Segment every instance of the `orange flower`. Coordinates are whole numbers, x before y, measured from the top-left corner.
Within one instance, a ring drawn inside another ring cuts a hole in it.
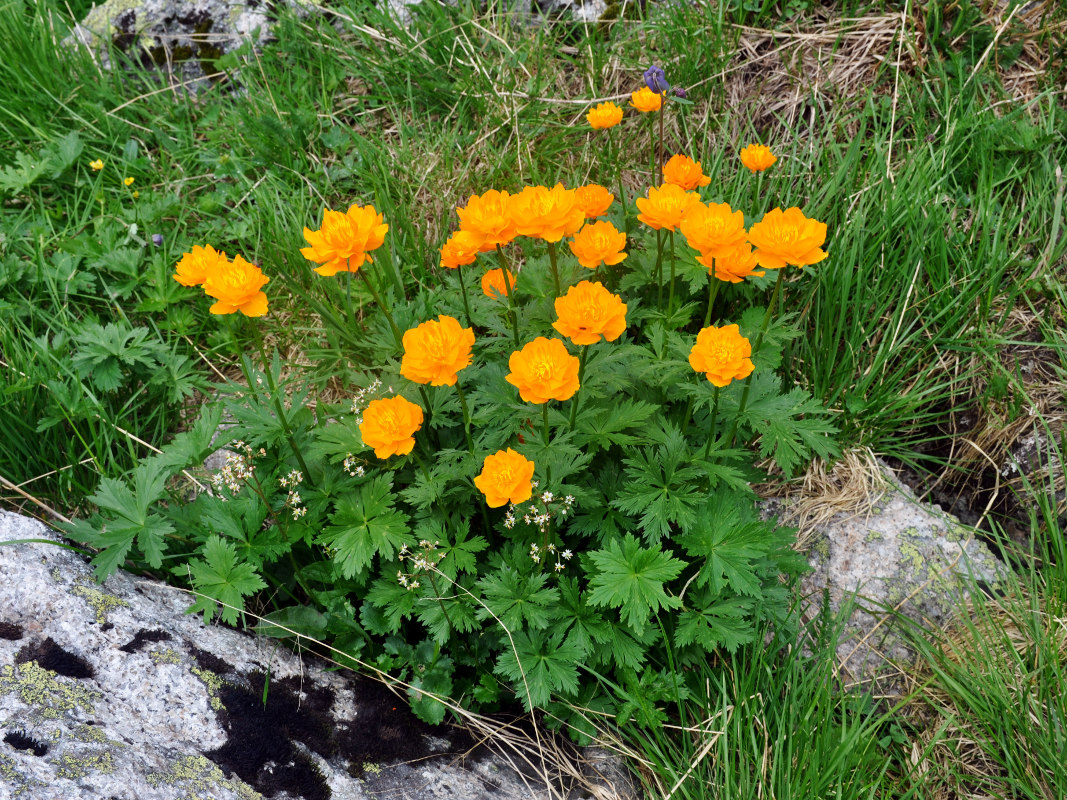
[[[679,227],[689,246],[706,255],[713,257],[745,242],[747,237],[744,227],[744,216],[742,211],[734,212],[727,203],[695,204],[688,212]]]
[[[460,230],[453,233],[441,248],[441,266],[452,269],[475,262],[485,238],[479,234],[468,231]]]
[[[715,277],[726,282],[739,283],[749,275],[763,276],[765,271],[754,271],[757,264],[755,256],[749,243],[743,242],[733,247],[721,251],[718,256],[702,253],[695,259],[707,268]]]
[[[220,253],[210,245],[202,246],[194,245],[190,253],[185,253],[175,268],[174,280],[187,287],[203,285],[209,271],[220,261],[228,263],[228,258],[224,252]]]
[[[710,177],[703,174],[700,162],[695,162],[687,156],[678,154],[671,157],[663,166],[663,178],[665,183],[676,185],[688,191],[700,187],[707,186],[710,182]]]
[[[475,486],[485,495],[487,505],[492,508],[500,507],[508,503],[520,504],[530,499],[532,495],[532,478],[536,464],[510,448],[488,456],[484,459],[482,472],[473,479]]]
[[[783,212],[780,208],[771,209],[761,221],[753,225],[748,234],[749,241],[756,247],[755,255],[759,266],[777,270],[787,265],[802,267],[820,262],[829,255],[820,248],[825,242],[827,228],[826,224],[805,217],[799,208],[793,207]]]
[[[424,417],[422,408],[399,395],[394,397],[374,399],[363,412],[359,428],[364,444],[374,449],[375,456],[381,459],[385,459],[393,455],[405,455],[411,452],[415,444],[414,433],[421,428]]]
[[[320,231],[312,231],[305,227],[303,231],[304,237],[311,246],[301,249],[301,253],[309,260],[322,264],[313,270],[322,276],[332,276],[339,272],[356,272],[363,263],[373,261],[368,253],[382,245],[389,227],[372,205],[363,206],[353,205],[345,213],[324,209]]]
[[[475,339],[472,328],[462,328],[457,319],[441,314],[436,321],[431,320],[405,332],[402,339],[404,350],[400,374],[416,383],[438,386],[456,384],[458,372],[469,365],[472,359],[471,352]]]
[[[615,265],[627,258],[627,254],[622,250],[626,245],[626,235],[615,228],[610,222],[602,221],[585,225],[568,245],[581,265],[590,269],[596,269],[600,264]]]
[[[576,345],[588,345],[598,342],[602,337],[606,341],[615,341],[627,327],[625,317],[627,306],[618,295],[614,295],[599,282],[582,281],[568,289],[567,294],[555,300],[555,309],[558,319],[552,326]]]
[[[575,190],[577,204],[583,212],[586,219],[594,219],[607,213],[614,199],[614,195],[609,192],[605,187],[597,184],[589,184]]]
[[[507,286],[509,285],[513,291],[516,285],[516,279],[513,273],[509,269],[507,273],[507,284],[505,284],[504,277],[502,269],[498,268],[489,271],[484,274],[481,282],[483,293],[492,299],[499,299],[508,296]]]
[[[465,208],[456,208],[460,221],[460,230],[482,236],[484,240],[478,251],[485,252],[494,250],[497,245],[503,246],[511,242],[517,234],[515,227],[508,213],[510,196],[506,191],[489,190],[481,195],[471,195]]]
[[[658,188],[650,187],[648,191],[648,198],[636,198],[636,204],[640,212],[638,219],[654,229],[675,230],[686,213],[693,207],[700,204],[700,197],[695,193],[686,191],[675,184],[666,184]]]
[[[744,166],[754,173],[768,169],[771,166],[777,161],[777,157],[766,146],[757,144],[751,144],[741,150],[739,155]]]
[[[597,129],[607,129],[615,126],[622,120],[623,114],[623,109],[613,102],[604,102],[595,106],[587,113],[586,118],[592,128]]]
[[[644,113],[652,112],[660,110],[662,105],[662,97],[659,93],[654,92],[646,86],[631,94],[631,105],[638,111]]]
[[[693,369],[698,372],[704,372],[711,383],[717,387],[724,387],[733,380],[746,378],[752,373],[754,366],[751,360],[751,347],[748,339],[740,335],[739,326],[735,324],[719,328],[712,326],[702,329],[698,334],[696,343],[691,349],[689,361]]]
[[[511,197],[509,201],[509,212],[518,234],[542,239],[548,242],[558,242],[565,236],[570,236],[577,232],[585,222],[585,215],[582,208],[578,205],[575,191],[566,189],[559,183],[551,189],[543,186],[525,187],[520,193]]]
[[[209,310],[212,314],[225,315],[239,311],[250,318],[265,315],[268,307],[267,296],[261,289],[269,280],[256,265],[249,263],[241,255],[235,255],[232,263],[220,257],[208,270],[203,285],[205,293],[216,300]]]
[[[569,355],[562,340],[539,337],[512,353],[509,360],[510,373],[504,379],[518,388],[523,402],[544,403],[551,399],[568,400],[578,389],[579,358]]]

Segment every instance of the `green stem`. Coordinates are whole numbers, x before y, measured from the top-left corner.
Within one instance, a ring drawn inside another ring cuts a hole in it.
[[[694,402],[692,394],[688,399],[683,417],[683,423],[681,430],[683,437],[685,436],[690,420]]]
[[[657,185],[662,185],[663,181],[663,174],[662,176],[664,149],[663,145],[664,137],[664,116],[665,116],[662,99],[661,106],[658,113],[659,121],[659,146],[657,149],[657,174],[658,180]]]
[[[547,400],[542,404],[543,414],[543,432],[544,442],[546,446],[550,443],[549,418]]]
[[[656,267],[652,271],[653,279],[658,287],[656,293],[656,305],[663,309],[663,228],[656,229]]]
[[[650,148],[650,184],[654,186],[658,185],[655,180],[656,176],[655,157],[656,153],[655,128],[655,118],[654,114],[649,114]]]
[[[430,567],[430,571],[428,573],[435,596],[437,600],[450,629],[454,629],[439,592],[433,571],[434,567]]]
[[[464,428],[466,439],[470,453],[474,456],[475,452],[471,431],[470,415],[468,405],[464,393],[458,380],[455,385],[460,402],[463,416]]]
[[[357,273],[363,278],[376,303],[386,316],[392,330],[398,349],[403,350],[403,345],[401,332],[395,322],[392,314],[389,308],[383,301],[365,270],[361,270]]]
[[[353,274],[350,269],[347,273],[346,292],[346,313],[349,326],[354,326],[355,321],[352,303],[351,292],[352,276]],[[350,258],[347,261],[350,267]]]
[[[715,437],[715,432],[720,392],[720,387],[715,387],[713,394],[713,404],[710,421],[708,438],[703,455],[704,459],[708,458],[710,451],[711,444]]]
[[[675,285],[676,266],[675,263],[675,233],[672,228],[669,232],[670,250],[670,263],[671,267],[670,278],[670,284],[668,297],[667,316],[670,317],[673,309],[673,301]]]
[[[784,268],[780,268],[778,274],[774,289],[755,342],[752,348],[751,359],[755,359],[762,345],[765,333],[768,327],[772,311],[778,299],[783,281]],[[729,432],[728,437],[727,447],[732,447],[739,419],[746,408],[754,372],[746,377],[737,413]]]
[[[579,388],[573,398],[572,403],[569,424],[570,429],[573,433],[575,427],[581,389],[583,382],[585,365],[589,349],[589,345],[584,345],[580,355],[578,376]]]
[[[462,266],[455,268],[457,269],[465,313],[466,317],[467,327],[472,327],[471,314],[469,304],[467,291],[464,278],[464,272]]]
[[[627,207],[628,203],[622,178],[622,172],[619,164],[618,151],[610,128],[608,134],[610,159],[616,179],[618,193],[620,202],[622,207],[624,230],[628,241],[630,234],[630,225]]]
[[[553,277],[556,295],[558,297],[562,295],[561,285],[558,270],[556,244],[555,242],[547,242],[551,268]]]
[[[257,325],[252,325],[259,346],[264,372],[275,410],[278,416],[287,440],[304,474],[310,482],[311,474],[296,443],[281,401],[280,394],[272,373],[271,364],[267,358],[266,349],[261,330]],[[251,388],[255,388],[255,382],[252,375],[246,375]]]
[[[702,327],[706,328],[710,325],[713,307],[721,282],[714,277],[713,273],[709,270],[709,297],[707,310]]]
[[[505,287],[507,312],[511,322],[514,336],[515,347],[520,348],[520,340],[517,322],[517,317],[513,309],[512,300],[513,292],[508,275],[509,273],[507,260],[499,243],[496,248],[498,259],[502,273],[502,277]]]

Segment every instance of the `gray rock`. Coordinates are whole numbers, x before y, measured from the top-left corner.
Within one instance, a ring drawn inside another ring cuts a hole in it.
[[[985,586],[993,591],[1006,568],[991,551],[954,517],[933,506],[920,504],[912,492],[884,468],[882,492],[867,509],[838,514],[817,526],[808,559],[813,571],[803,578],[801,587],[805,602],[804,617],[810,619],[818,615],[825,595],[835,614],[853,598],[856,603],[836,652],[842,683],[876,695],[898,696],[915,657],[906,634],[886,611],[889,607],[924,625],[942,626],[959,607],[961,599]]]
[[[240,800],[264,797],[351,800],[385,797],[395,800],[447,797],[453,800],[564,798],[575,784],[554,772],[550,791],[540,769],[515,770],[507,757],[476,749],[468,733],[450,726],[429,727],[413,717],[404,701],[379,682],[325,669],[326,663],[314,657],[294,655],[276,640],[204,624],[201,617],[184,614],[192,598],[181,590],[119,571],[98,585],[88,564],[76,553],[58,546],[62,540],[38,521],[0,511],[0,541],[43,539],[55,544],[21,542],[0,548],[0,800],[72,800],[76,798],[127,800],[175,800],[193,797]],[[599,799],[619,796],[586,785]]]

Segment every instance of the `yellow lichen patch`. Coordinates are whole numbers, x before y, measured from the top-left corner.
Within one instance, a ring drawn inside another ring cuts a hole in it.
[[[370,775],[382,775],[382,769],[380,765],[372,763],[368,761],[363,761],[363,771]]]
[[[151,773],[146,776],[146,780],[151,787],[182,785],[179,787],[190,792],[189,797],[197,797],[219,787],[227,788],[243,800],[262,800],[262,795],[237,778],[227,778],[219,767],[204,756],[197,755],[179,757],[168,771],[161,773]]]
[[[90,773],[98,773],[109,774],[114,771],[114,766],[110,752],[106,752],[78,757],[68,754],[62,756],[59,761],[57,773],[59,777],[74,780],[81,778]]]
[[[107,620],[107,614],[117,608],[130,606],[126,601],[103,592],[93,586],[85,584],[79,584],[71,588],[71,593],[85,598],[86,602],[95,612],[95,619],[98,624],[106,624]]]
[[[77,740],[85,743],[104,744],[115,746],[124,746],[122,743],[109,740],[104,733],[103,729],[98,726],[85,724],[80,724],[74,730],[72,736]]]
[[[212,709],[217,711],[223,708],[221,701],[218,696],[218,692],[223,682],[221,677],[209,670],[197,667],[193,667],[190,671],[204,682],[208,692]]]
[[[5,785],[14,789],[16,795],[26,784],[26,778],[18,770],[13,759],[5,754],[0,753],[0,780]]]
[[[17,666],[7,665],[0,667],[0,694],[16,693],[22,702],[34,708],[44,718],[56,719],[66,712],[80,708],[86,711],[92,711],[96,702],[101,699],[102,695],[84,688],[73,681],[69,682],[59,679],[55,672],[42,668],[35,662],[31,661]]]
[[[180,664],[180,656],[176,651],[170,648],[167,648],[160,651],[151,651],[150,656],[156,665],[169,664]]]

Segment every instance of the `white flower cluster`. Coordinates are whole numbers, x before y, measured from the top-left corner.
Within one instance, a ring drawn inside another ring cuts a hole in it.
[[[573,556],[572,550],[567,549],[560,551],[554,544],[550,543],[542,549],[535,543],[531,545],[529,555],[532,561],[536,564],[540,564],[543,557],[546,561],[551,557],[555,556],[554,570],[558,573],[562,571],[565,567],[563,561],[569,561]]]
[[[543,505],[543,509],[535,503],[531,503],[523,514],[522,521],[527,525],[536,526],[542,534],[546,534],[550,529],[553,518],[563,519],[572,512],[575,499],[572,495],[568,495],[561,499],[556,497],[552,492],[545,491],[537,498]],[[505,515],[504,524],[506,528],[513,529],[517,523],[517,514],[522,512],[521,508],[512,503],[508,507]],[[532,485],[537,488],[536,480]]]
[[[219,492],[222,499],[226,500],[225,496],[220,493],[224,486],[232,494],[236,494],[241,490],[243,483],[253,477],[255,467],[253,460],[257,454],[248,444],[242,441],[233,443],[233,450],[238,451],[229,454],[224,465],[211,479],[212,486]],[[257,455],[265,455],[265,451],[262,447]]]
[[[380,379],[375,379],[370,385],[358,391],[352,401],[351,413],[359,415],[373,397],[380,389],[382,385]]]
[[[296,487],[302,482],[303,476],[301,472],[297,470],[293,470],[278,480],[282,487],[289,489],[286,502],[286,506],[292,510],[293,519],[299,519],[307,513],[307,509],[302,505],[302,499]]]
[[[398,553],[400,561],[409,561],[412,572],[406,574],[402,571],[398,571],[397,576],[399,584],[410,591],[417,589],[421,585],[415,577],[418,573],[436,571],[437,564],[444,558],[445,553],[438,550],[439,540],[432,542],[424,539],[420,541],[416,550],[409,549],[407,545],[403,545]]]
[[[351,453],[347,453],[343,463],[343,467],[346,473],[352,477],[363,477],[365,474],[365,468],[362,464],[358,463],[359,459]]]

